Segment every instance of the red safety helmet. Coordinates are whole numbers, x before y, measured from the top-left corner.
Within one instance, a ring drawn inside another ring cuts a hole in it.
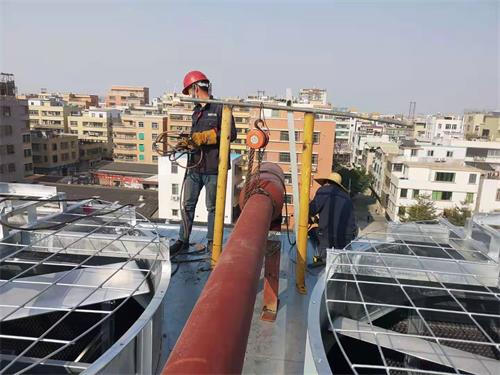
[[[183,85],[184,87],[182,91],[183,94],[187,95],[190,87],[194,84],[201,81],[209,81],[209,80],[205,74],[200,71],[189,71],[185,76],[183,80]]]

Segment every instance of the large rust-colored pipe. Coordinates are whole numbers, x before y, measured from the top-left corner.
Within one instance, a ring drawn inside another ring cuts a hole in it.
[[[281,213],[284,198],[283,173],[278,166],[262,164],[262,169],[260,186],[266,193],[252,195],[246,203],[230,237],[225,246],[217,266],[212,272],[161,374],[176,374],[241,373],[254,307],[269,229],[272,219]],[[270,169],[272,173],[263,172]]]

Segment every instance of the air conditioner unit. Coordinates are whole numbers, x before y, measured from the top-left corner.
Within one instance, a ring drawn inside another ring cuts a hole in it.
[[[179,201],[179,196],[177,195],[173,195],[171,198],[172,201]]]

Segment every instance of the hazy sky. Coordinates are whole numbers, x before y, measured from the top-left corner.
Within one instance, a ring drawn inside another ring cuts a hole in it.
[[[19,92],[38,91],[42,86],[51,91],[68,91],[104,94],[113,83],[150,86],[151,96],[159,96],[166,90],[180,90],[184,72],[193,69],[203,70],[212,80],[215,96],[243,96],[263,89],[270,94],[284,94],[286,88],[319,87],[328,89],[329,100],[336,106],[352,106],[364,111],[407,112],[410,100],[417,101],[417,112],[462,112],[464,108],[500,108],[500,0],[440,1],[305,1],[140,1],[110,0],[92,1],[0,0],[0,71],[14,73]]]

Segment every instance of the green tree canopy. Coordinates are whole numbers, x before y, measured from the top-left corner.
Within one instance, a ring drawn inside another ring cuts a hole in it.
[[[416,197],[417,203],[410,206],[406,207],[405,212],[405,216],[401,217],[401,221],[406,222],[435,220],[437,217],[436,208],[433,202],[428,195],[420,195]]]
[[[454,208],[446,209],[444,209],[443,216],[452,224],[458,226],[464,226],[467,218],[471,217],[471,210],[470,210],[465,207],[459,207],[455,206]]]
[[[344,187],[350,191],[351,196],[364,191],[371,185],[373,179],[371,174],[367,172],[365,168],[359,167],[355,167],[350,169],[343,167],[337,171],[342,177],[342,183]]]

